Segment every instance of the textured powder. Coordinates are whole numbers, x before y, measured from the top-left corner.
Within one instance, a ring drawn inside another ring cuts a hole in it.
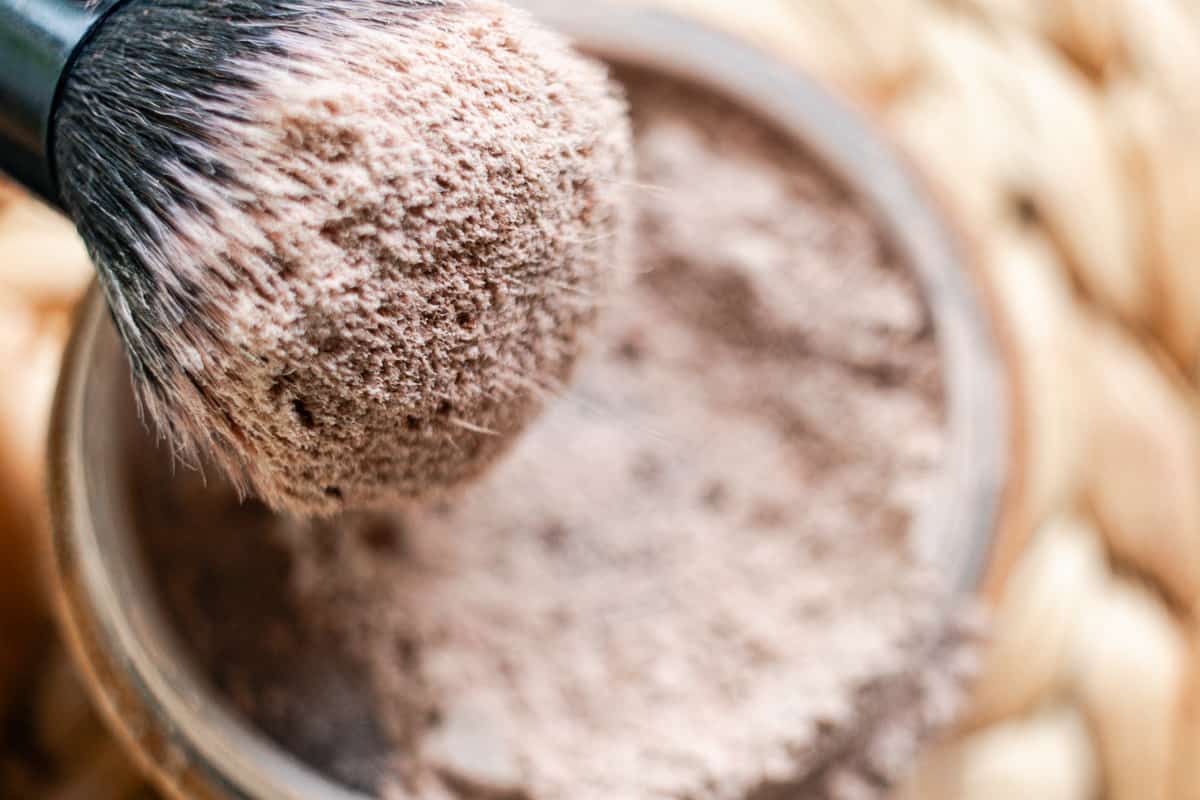
[[[387,516],[357,515],[313,523],[273,517],[193,478],[143,502],[142,530],[166,604],[218,688],[271,736],[339,779],[390,798],[565,800],[858,800],[882,797],[911,764],[916,748],[956,710],[972,655],[970,631],[947,611],[953,601],[937,576],[917,561],[909,532],[913,515],[935,492],[945,437],[936,336],[913,277],[892,255],[869,213],[793,145],[742,109],[692,87],[628,71],[638,161],[637,282],[605,309],[597,349],[580,364],[574,382],[495,468],[462,496]],[[267,584],[247,564],[272,564]],[[213,537],[212,528],[237,529],[235,536]]]
[[[271,18],[236,29],[236,19],[255,13],[229,0],[188,1],[186,13],[210,13],[237,38],[279,26],[270,44],[283,54],[255,53],[254,74],[225,79],[249,84],[244,93],[205,99],[205,125],[215,131],[213,169],[229,179],[183,174],[181,191],[205,213],[181,209],[169,220],[172,230],[144,248],[148,268],[161,278],[149,291],[109,290],[116,318],[135,357],[145,404],[176,442],[198,444],[271,506],[307,514],[390,507],[467,482],[503,452],[542,403],[565,383],[603,297],[625,261],[623,227],[630,145],[626,106],[602,66],[573,53],[562,38],[539,27],[524,13],[490,0],[353,4],[302,0]],[[133,0],[94,36],[79,69],[90,70],[146,28],[168,38],[170,3]],[[63,146],[59,161],[72,171],[89,169],[92,152]]]

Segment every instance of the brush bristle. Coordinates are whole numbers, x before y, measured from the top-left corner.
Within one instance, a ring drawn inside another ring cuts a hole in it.
[[[54,150],[64,203],[92,252],[118,330],[125,341],[140,402],[183,458],[209,454],[231,475],[276,508],[305,513],[391,506],[456,486],[485,469],[537,412],[544,395],[565,382],[597,308],[624,260],[624,209],[630,139],[625,107],[602,67],[570,52],[566,44],[503,3],[394,0],[131,0],[107,20],[84,48],[65,84],[55,122]]]

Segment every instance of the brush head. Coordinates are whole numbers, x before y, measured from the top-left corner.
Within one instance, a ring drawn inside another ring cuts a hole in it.
[[[501,2],[392,0],[130,0],[107,20],[85,46],[64,86],[53,130],[62,200],[89,247],[128,355],[142,405],[182,456],[210,453],[226,471],[276,508],[309,514],[391,506],[461,485],[492,463],[567,378],[604,296],[624,262],[624,207],[631,146],[625,104],[601,66],[571,52],[563,41]]]

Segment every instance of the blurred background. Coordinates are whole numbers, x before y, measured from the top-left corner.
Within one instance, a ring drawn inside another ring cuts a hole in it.
[[[972,710],[954,736],[928,754],[906,792],[906,800],[1200,800],[1200,404],[1200,264],[1200,35],[1199,0],[653,0],[720,25],[822,77],[861,102],[920,165],[971,243],[1018,364],[1017,480],[987,593],[996,610],[995,629]],[[97,721],[50,627],[39,585],[37,549],[46,520],[42,491],[44,439],[52,389],[73,306],[91,276],[86,256],[67,223],[0,183],[0,799],[115,800],[152,796]]]

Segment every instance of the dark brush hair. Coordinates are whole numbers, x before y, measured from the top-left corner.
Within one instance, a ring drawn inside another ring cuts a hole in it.
[[[213,218],[210,194],[196,191],[205,183],[225,197],[249,201],[235,168],[218,145],[233,125],[248,123],[242,111],[263,87],[260,80],[266,66],[289,69],[289,43],[331,44],[352,25],[394,27],[413,14],[463,4],[457,0],[129,0],[109,16],[85,44],[63,86],[53,125],[53,151],[63,204],[87,244],[117,328],[125,344],[140,397],[177,445],[190,442],[168,409],[179,407],[178,392],[199,390],[179,358],[181,344],[203,348],[215,341],[211,327],[224,325],[214,292],[222,275],[188,275],[172,248],[188,235],[181,222]]]

